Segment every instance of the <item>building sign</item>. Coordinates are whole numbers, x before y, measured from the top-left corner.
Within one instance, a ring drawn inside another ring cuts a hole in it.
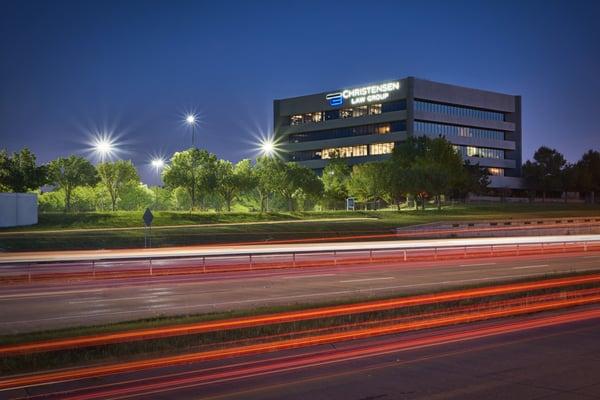
[[[383,101],[389,97],[391,92],[401,89],[399,80],[386,83],[350,89],[346,89],[339,92],[326,94],[326,99],[331,106],[342,106],[347,100],[352,105],[362,104],[374,102]]]

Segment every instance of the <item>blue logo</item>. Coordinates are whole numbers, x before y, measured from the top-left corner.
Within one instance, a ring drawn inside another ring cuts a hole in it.
[[[337,92],[337,93],[326,94],[326,98],[331,106],[339,106],[343,105],[343,97],[341,92]]]

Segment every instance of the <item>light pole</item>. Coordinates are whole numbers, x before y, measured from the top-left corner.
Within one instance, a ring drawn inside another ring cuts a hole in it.
[[[195,127],[197,122],[197,118],[195,114],[191,113],[187,115],[185,120],[188,125],[191,128],[192,132],[192,147],[195,148]]]

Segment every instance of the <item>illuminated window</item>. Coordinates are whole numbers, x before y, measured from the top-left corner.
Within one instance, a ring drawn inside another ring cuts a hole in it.
[[[341,119],[352,118],[353,116],[353,109],[351,108],[347,108],[345,109],[341,109],[339,114]]]
[[[504,169],[502,168],[493,168],[491,167],[487,169],[490,175],[495,176],[504,176]]]
[[[366,105],[362,106],[358,106],[354,108],[353,109],[353,117],[358,117],[363,116],[368,114],[368,106]]]
[[[373,104],[369,106],[369,114],[372,115],[377,115],[382,113],[382,105],[380,104]]]
[[[367,145],[359,145],[357,146],[352,146],[324,149],[322,151],[322,159],[328,159],[336,157],[345,158],[352,157],[367,156]]]
[[[504,159],[505,157],[504,150],[488,148],[479,147],[471,146],[453,145],[454,148],[461,156],[466,157],[492,158],[497,159]]]
[[[291,115],[290,118],[290,125],[299,125],[303,123],[303,116],[301,115]]]
[[[307,123],[320,122],[323,120],[323,113],[321,112],[314,112],[312,113],[307,113],[303,115],[303,123]]]
[[[380,124],[382,125],[378,125],[376,129],[377,134],[386,134],[391,132],[391,128],[390,124]]]
[[[392,153],[394,146],[394,142],[389,142],[391,143],[383,143],[371,144],[369,147],[369,154],[371,155],[375,155],[388,154]]]

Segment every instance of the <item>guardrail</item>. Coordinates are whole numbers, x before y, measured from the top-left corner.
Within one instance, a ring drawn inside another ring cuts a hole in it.
[[[375,264],[380,263],[403,263],[415,261],[437,261],[441,260],[568,253],[600,251],[600,236],[596,235],[592,240],[588,237],[569,240],[554,238],[547,240],[524,238],[518,243],[485,243],[467,244],[465,240],[453,240],[451,244],[446,245],[429,243],[425,245],[417,246],[404,242],[379,242],[373,243],[363,242],[358,245],[350,243],[338,243],[333,245],[303,246],[294,250],[280,249],[250,251],[241,250],[234,254],[224,252],[211,254],[149,255],[132,257],[112,258],[97,257],[83,260],[57,261],[23,261],[0,265],[0,282],[9,283],[63,280],[134,278],[153,276],[168,276],[277,269]]]

